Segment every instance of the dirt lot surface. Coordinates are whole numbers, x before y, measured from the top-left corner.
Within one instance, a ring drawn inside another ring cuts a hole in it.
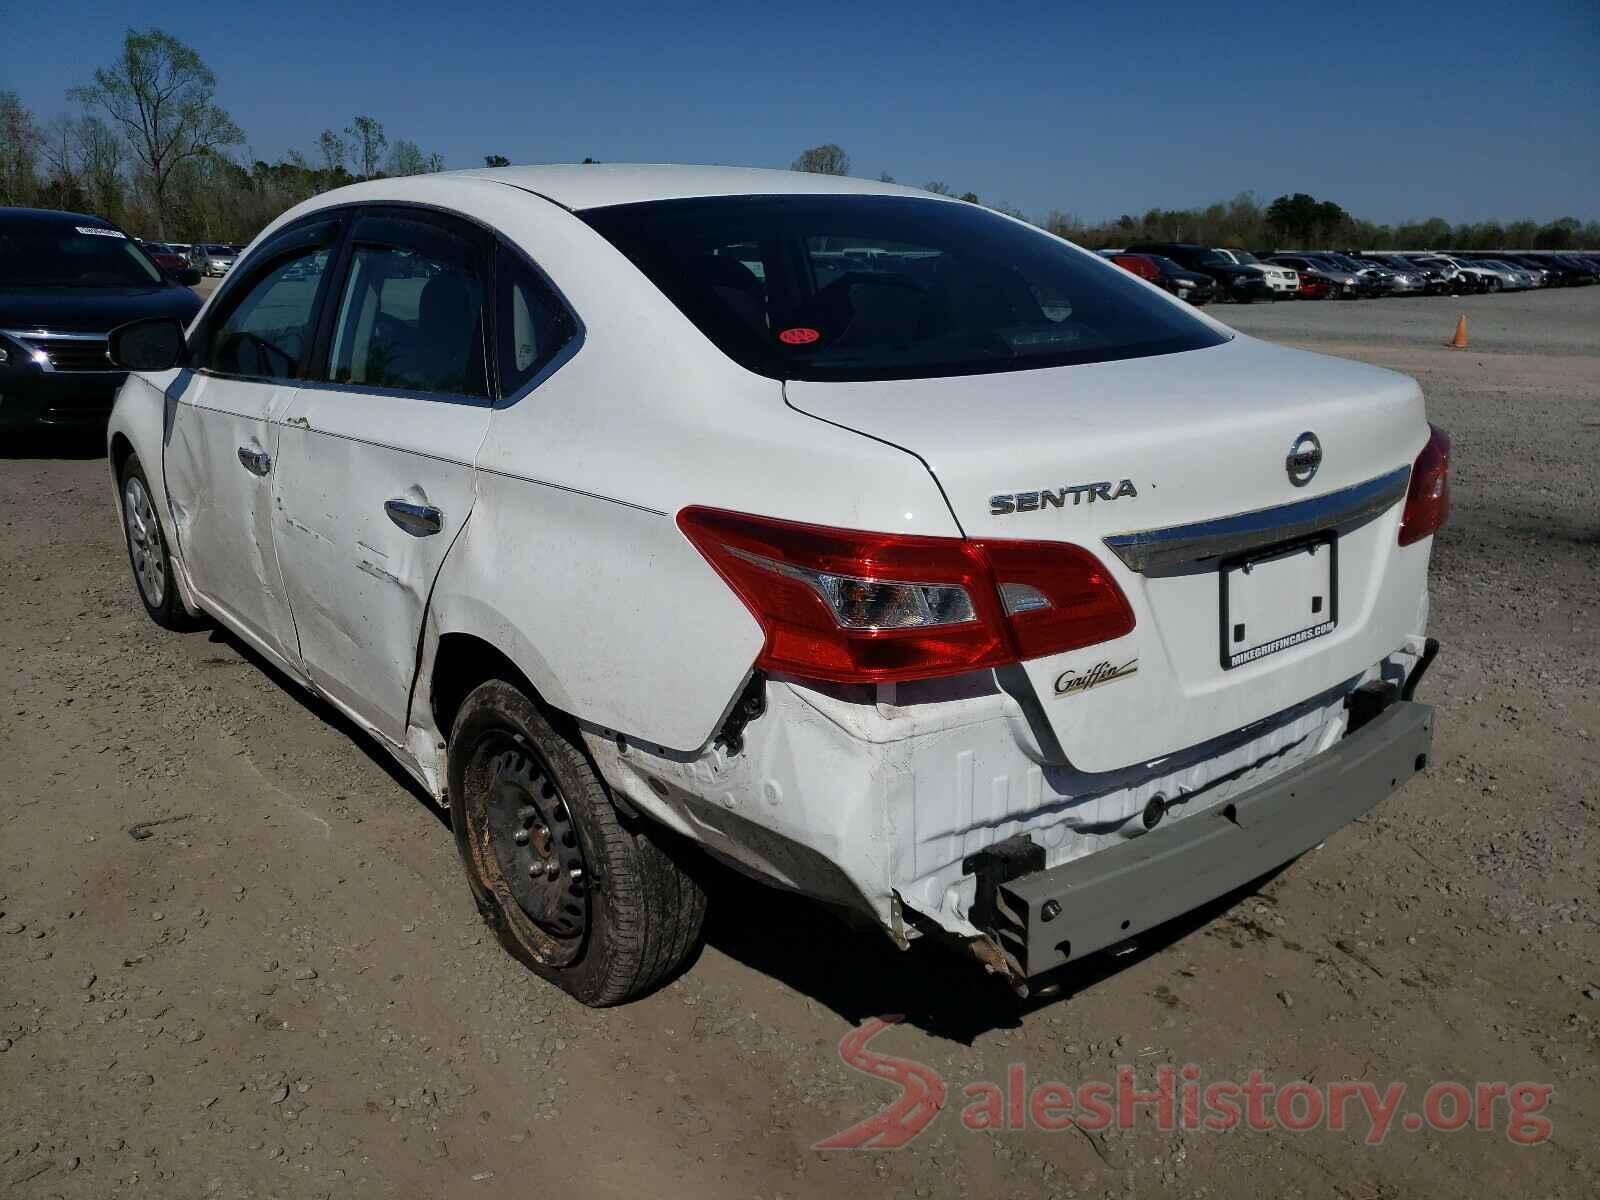
[[[97,447],[51,442],[0,451],[0,1187],[4,1197],[808,1196],[1594,1196],[1600,1189],[1600,894],[1600,466],[1600,288],[1519,296],[1216,308],[1245,331],[1416,373],[1456,445],[1455,516],[1435,550],[1433,629],[1446,648],[1420,697],[1441,706],[1433,767],[1373,813],[1271,879],[1145,941],[1137,953],[1076,968],[1058,996],[1021,1004],[932,947],[905,955],[810,908],[714,871],[708,943],[688,971],[659,993],[621,1010],[589,1012],[521,971],[479,925],[442,818],[329,711],[276,678],[227,634],[164,634],[138,606]],[[1406,1083],[1405,1114],[1435,1080],[1552,1084],[1549,1139],[1529,1148],[1507,1139],[1502,1101],[1493,1131],[1410,1131],[1400,1119],[1377,1147],[1358,1118],[1342,1131],[1162,1131],[1150,1115],[1129,1131],[969,1132],[959,1119],[970,1083],[1006,1080],[1010,1063],[1034,1082],[1108,1080],[1125,1063],[1148,1089],[1158,1065],[1196,1064],[1204,1080]],[[813,1151],[816,1141],[880,1110],[896,1089],[841,1062],[838,1041],[862,1020],[906,1013],[873,1047],[927,1064],[949,1087],[946,1111],[900,1151]],[[1442,349],[1459,310],[1470,314],[1471,349]]]

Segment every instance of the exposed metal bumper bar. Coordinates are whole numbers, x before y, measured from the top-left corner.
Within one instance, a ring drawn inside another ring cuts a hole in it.
[[[1352,526],[1384,512],[1405,496],[1411,467],[1404,466],[1382,476],[1319,497],[1190,524],[1171,526],[1106,537],[1103,543],[1134,571],[1157,573],[1251,551],[1323,531]]]
[[[996,936],[1025,976],[1035,976],[1121,941],[1189,911],[1281,866],[1371,809],[1427,763],[1434,712],[1432,706],[1399,700],[1333,747],[1303,765],[1249,791],[1217,809],[1170,823],[1122,845],[1055,867],[998,883]]]

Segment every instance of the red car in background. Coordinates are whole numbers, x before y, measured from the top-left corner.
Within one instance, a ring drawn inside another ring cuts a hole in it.
[[[1111,261],[1146,281],[1159,285],[1161,274],[1160,267],[1147,255],[1123,253],[1109,256]]]
[[[1335,293],[1334,284],[1329,280],[1315,277],[1303,271],[1299,273],[1299,283],[1296,293],[1296,298],[1304,300],[1324,300],[1332,298]]]
[[[170,275],[176,276],[180,273],[189,269],[190,265],[186,258],[170,247],[158,242],[140,241],[139,245],[159,268]]]

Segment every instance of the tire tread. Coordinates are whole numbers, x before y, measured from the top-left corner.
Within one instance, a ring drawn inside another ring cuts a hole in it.
[[[504,680],[491,680],[476,687],[460,706],[450,739],[452,815],[476,898],[502,943],[525,964],[592,1007],[606,1007],[629,1001],[659,986],[689,957],[698,939],[706,909],[705,891],[680,865],[655,831],[625,827],[607,788],[579,742],[555,728],[519,688]],[[589,864],[600,873],[597,902],[591,905],[591,922],[604,922],[604,930],[591,929],[582,957],[568,967],[545,967],[518,938],[512,922],[492,910],[499,904],[476,874],[472,859],[464,848],[466,807],[461,794],[463,737],[486,713],[524,731],[556,774],[574,819],[583,821],[599,863]]]

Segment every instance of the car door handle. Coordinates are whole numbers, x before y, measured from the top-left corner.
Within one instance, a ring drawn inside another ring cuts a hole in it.
[[[240,463],[248,470],[258,476],[265,476],[270,472],[272,461],[270,455],[264,451],[256,450],[241,445],[237,452]]]
[[[442,529],[443,514],[437,507],[418,504],[401,499],[389,499],[384,505],[386,513],[394,524],[406,532],[418,537],[427,536],[438,532]]]

